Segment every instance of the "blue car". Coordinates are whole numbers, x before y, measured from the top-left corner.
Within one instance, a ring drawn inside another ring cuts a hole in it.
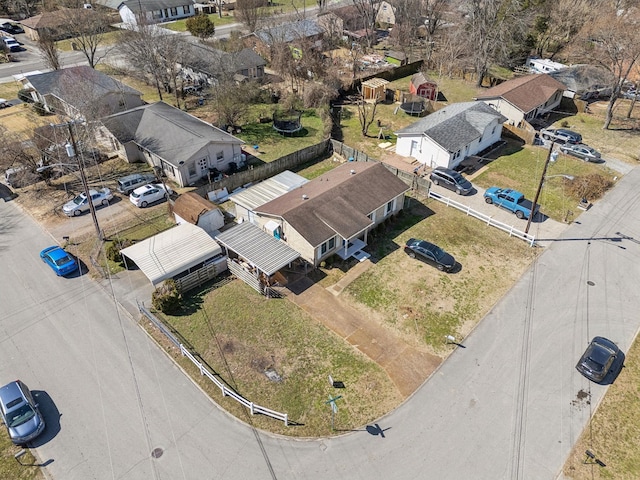
[[[47,248],[46,248],[40,252],[40,256],[43,261],[49,265],[58,276],[63,276],[72,273],[78,269],[78,265],[74,258],[67,253],[64,249],[58,246],[52,246]]]

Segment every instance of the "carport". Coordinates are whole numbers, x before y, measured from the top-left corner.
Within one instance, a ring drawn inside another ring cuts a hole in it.
[[[212,278],[226,269],[226,259],[222,253],[222,249],[216,241],[200,227],[189,223],[183,223],[119,251],[125,258],[133,261],[151,282],[155,286],[165,280],[172,278],[184,282],[192,274],[198,275],[200,282],[206,281],[203,277]]]
[[[216,241],[225,248],[228,258],[227,262],[230,271],[258,291],[267,296],[272,296],[273,292],[270,287],[278,283],[283,284],[286,278],[277,272],[283,268],[291,264],[300,257],[299,253],[280,240],[269,234],[250,222],[246,221],[215,236]]]

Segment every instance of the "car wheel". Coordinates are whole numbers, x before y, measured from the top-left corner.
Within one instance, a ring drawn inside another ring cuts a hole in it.
[[[439,185],[439,181],[435,179],[434,178],[433,182],[436,186]]]
[[[103,206],[107,206],[109,204],[109,200],[105,199],[103,199],[101,203]]]
[[[413,251],[409,251],[411,252],[408,252],[408,256],[413,259],[417,258],[416,257],[416,255]]]
[[[438,264],[437,267],[438,270],[443,271],[444,271],[444,265],[440,264]]]
[[[460,189],[456,189],[455,193],[458,195],[462,195],[462,193]]]
[[[549,135],[543,134],[542,137],[544,140],[548,140],[550,139]]]
[[[492,204],[493,202],[493,201],[490,197],[486,197],[485,200],[486,203],[488,204]]]
[[[141,202],[140,207],[143,208],[147,207],[148,203],[146,201],[142,201],[144,202]]]
[[[81,213],[80,209],[76,209],[75,211],[74,209],[73,215],[75,216],[79,216]]]
[[[519,219],[523,219],[524,217],[524,213],[521,211],[516,211],[516,217]]]

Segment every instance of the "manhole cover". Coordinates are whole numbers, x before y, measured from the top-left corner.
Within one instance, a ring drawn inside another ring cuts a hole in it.
[[[595,286],[595,283],[592,281],[587,281],[587,285],[591,286]]]
[[[151,453],[151,456],[156,459],[161,457],[162,456],[164,452],[163,449],[158,447],[159,448],[155,448]]]

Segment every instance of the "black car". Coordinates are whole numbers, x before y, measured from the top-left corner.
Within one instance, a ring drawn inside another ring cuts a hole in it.
[[[624,356],[616,344],[605,338],[598,336],[594,337],[577,364],[576,369],[585,377],[597,383],[602,383],[609,372],[613,372],[617,373],[622,367]]]
[[[419,258],[435,266],[440,270],[449,272],[454,268],[456,263],[454,257],[436,245],[426,241],[412,238],[407,241],[404,249],[408,256],[412,258]]]
[[[10,34],[19,34],[24,33],[24,29],[19,25],[14,23],[6,22],[0,25],[0,30],[4,31]]]
[[[430,175],[431,181],[436,185],[440,185],[454,192],[459,195],[467,195],[473,191],[473,185],[459,173],[453,170],[443,167],[436,167]]]

